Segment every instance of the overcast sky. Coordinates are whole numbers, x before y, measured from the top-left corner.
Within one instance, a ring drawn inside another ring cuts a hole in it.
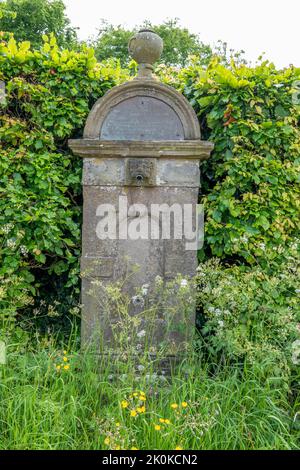
[[[96,33],[101,17],[116,25],[121,24],[130,27],[140,24],[146,19],[154,23],[160,23],[168,18],[179,18],[182,26],[188,27],[193,33],[200,33],[202,41],[213,44],[219,39],[228,42],[229,46],[237,50],[244,49],[248,60],[255,61],[262,52],[266,52],[266,57],[278,66],[286,66],[291,63],[300,67],[300,0],[177,0],[122,0],[64,0],[67,8],[67,13],[74,26],[78,26],[80,39],[86,39]]]

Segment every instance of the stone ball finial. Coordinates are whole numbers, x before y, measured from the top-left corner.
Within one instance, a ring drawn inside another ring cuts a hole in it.
[[[153,64],[155,62],[160,58],[163,48],[163,42],[162,38],[150,29],[142,29],[134,36],[129,40],[128,49],[131,56],[138,64],[139,73],[137,78],[152,78]]]

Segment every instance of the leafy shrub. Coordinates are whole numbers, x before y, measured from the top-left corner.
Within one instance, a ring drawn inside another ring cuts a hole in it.
[[[202,325],[200,329],[208,350],[215,359],[224,357],[228,360],[254,366],[262,375],[264,379],[268,377],[290,379],[290,375],[298,362],[295,352],[300,333],[300,289],[297,288],[300,270],[299,240],[295,240],[288,249],[284,247],[273,247],[273,251],[281,251],[281,264],[270,266],[271,275],[259,266],[249,269],[244,267],[234,266],[224,268],[219,259],[212,259],[198,267],[198,283],[199,287],[198,298],[199,304],[202,314]]]
[[[13,38],[3,38],[0,45],[0,80],[5,81],[7,97],[0,116],[1,186],[1,224],[6,228],[2,232],[1,267],[0,274],[3,284],[2,308],[12,313],[29,304],[27,295],[59,299],[58,313],[68,309],[78,298],[78,260],[80,253],[81,200],[81,160],[69,154],[66,139],[80,136],[89,110],[96,99],[113,86],[129,78],[130,70],[122,70],[116,61],[97,64],[92,50],[83,47],[80,52],[59,50],[53,37],[44,37],[43,49],[32,51],[28,42],[17,45]],[[182,90],[191,102],[199,116],[203,138],[212,140],[215,144],[213,155],[202,167],[202,196],[206,206],[206,243],[201,258],[216,256],[232,264],[253,265],[259,264],[268,277],[283,258],[281,247],[292,241],[299,231],[299,209],[300,205],[299,176],[300,157],[299,106],[293,104],[292,96],[300,71],[294,67],[278,72],[273,65],[265,62],[254,68],[233,64],[226,68],[214,60],[207,69],[200,68],[196,63],[179,71],[171,67],[158,66],[158,72],[163,82]],[[21,296],[23,300],[10,303]]]
[[[300,115],[299,82],[300,70],[293,67],[278,72],[272,64],[265,62],[253,68],[232,63],[230,68],[222,66],[214,59],[206,70],[195,64],[179,72],[170,67],[159,67],[159,72],[164,82],[182,91],[190,101],[199,116],[203,138],[213,141],[215,145],[211,158],[202,165],[202,201],[205,205],[206,218],[204,248],[199,254],[200,261],[209,260],[199,266],[198,281],[199,325],[205,351],[221,362],[234,361],[246,367],[250,365],[264,378],[279,377],[296,382],[300,378],[294,375],[299,358],[299,270],[300,248],[298,239],[300,224],[300,136],[299,123]]]
[[[266,62],[254,68],[232,64],[231,68],[226,68],[213,61],[207,70],[192,67],[181,72],[181,87],[197,111],[202,125],[202,135],[216,144],[211,158],[202,168],[204,202],[206,206],[206,253],[224,258],[254,264],[258,261],[264,264],[265,256],[264,247],[280,246],[290,241],[299,234],[300,222],[300,133],[299,125],[300,107],[293,103],[292,97],[300,74],[300,69],[290,68],[278,72],[273,65]]]
[[[19,309],[28,305],[28,293],[36,297],[53,295],[57,298],[61,289],[65,304],[72,294],[78,294],[78,261],[80,253],[81,199],[81,161],[68,153],[67,138],[81,133],[88,112],[94,101],[108,89],[123,79],[124,75],[117,63],[97,64],[92,50],[84,48],[79,53],[58,49],[54,37],[45,37],[43,49],[32,51],[28,42],[17,45],[13,38],[0,42],[0,79],[6,84],[6,100],[0,115],[0,168],[1,180],[0,216],[2,241],[0,274],[4,291],[1,297],[1,311],[15,315]]]

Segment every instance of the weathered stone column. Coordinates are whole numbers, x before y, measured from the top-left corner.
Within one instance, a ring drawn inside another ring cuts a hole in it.
[[[165,281],[173,278],[179,273],[186,277],[194,276],[197,264],[197,252],[187,250],[185,237],[177,238],[173,233],[169,239],[151,237],[151,227],[147,236],[133,237],[127,234],[131,224],[153,215],[151,211],[152,204],[163,205],[161,212],[165,214],[174,203],[183,208],[185,204],[197,205],[200,177],[199,163],[208,158],[213,147],[210,142],[201,141],[198,121],[193,109],[185,98],[174,89],[159,82],[152,75],[152,63],[159,58],[162,48],[162,41],[155,33],[144,30],[131,40],[129,46],[131,54],[139,64],[139,75],[133,80],[112,89],[96,102],[87,119],[83,139],[68,141],[74,153],[83,157],[83,191],[84,195],[81,268],[86,274],[82,280],[82,342],[86,345],[97,332],[109,346],[111,342],[111,329],[103,320],[100,304],[101,288],[96,296],[89,293],[96,278],[105,284],[124,279],[129,268],[138,264],[139,270],[131,275],[126,285],[126,292],[134,298],[136,288],[146,284],[152,286],[156,277],[160,276]],[[99,237],[99,222],[104,215],[104,209],[109,210],[113,205],[117,222],[116,236]],[[194,329],[195,319],[193,315],[190,319],[190,332]],[[132,305],[133,316],[139,310],[138,306]],[[180,336],[175,336],[172,341],[181,342]],[[157,340],[163,333],[158,327]],[[161,221],[158,216],[157,225],[161,228]]]

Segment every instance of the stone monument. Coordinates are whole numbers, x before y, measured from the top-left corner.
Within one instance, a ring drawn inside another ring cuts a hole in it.
[[[69,140],[69,145],[75,155],[83,156],[83,215],[81,268],[82,272],[82,344],[88,344],[95,335],[100,335],[107,346],[113,346],[111,328],[104,320],[101,305],[101,288],[91,295],[91,287],[97,285],[96,279],[103,285],[124,280],[132,266],[139,266],[128,278],[125,289],[130,298],[137,300],[136,289],[146,285],[151,290],[158,275],[164,283],[180,274],[186,278],[195,275],[197,264],[197,249],[187,250],[185,237],[174,233],[176,222],[182,216],[174,209],[197,204],[200,181],[199,163],[209,157],[213,144],[200,140],[200,130],[197,116],[188,101],[172,87],[161,84],[153,74],[153,63],[159,59],[163,46],[162,39],[151,30],[142,30],[129,41],[129,52],[138,64],[138,74],[136,78],[120,86],[114,87],[95,103],[86,121],[83,139]],[[170,223],[169,236],[162,236],[162,219],[164,215],[174,221]],[[184,341],[182,334],[170,334],[170,344],[180,347],[180,343]],[[157,318],[156,341],[163,340],[164,330],[160,327],[162,318]],[[137,315],[144,307],[133,300],[130,310],[132,315]],[[106,233],[101,232],[101,223],[109,211],[113,212],[107,221]],[[187,330],[189,336],[194,329],[195,319],[192,313]],[[137,236],[137,225],[144,228]],[[152,212],[152,205],[156,208],[156,216]]]

